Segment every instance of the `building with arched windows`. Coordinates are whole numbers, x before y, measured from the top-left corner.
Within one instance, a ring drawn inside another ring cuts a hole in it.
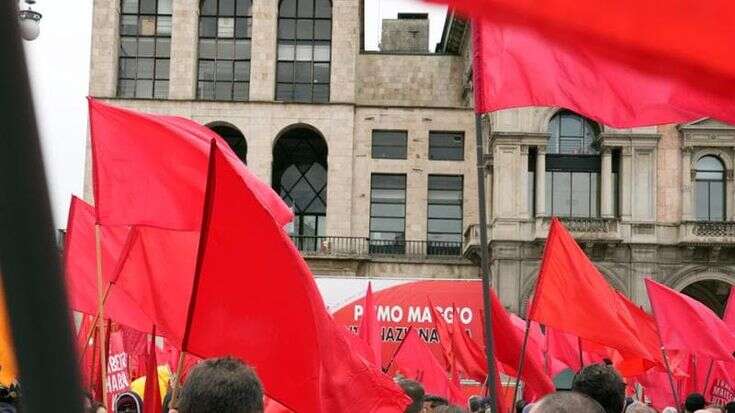
[[[450,14],[446,19],[441,42],[430,50],[427,15],[408,13],[383,22],[380,51],[364,50],[364,0],[95,0],[89,94],[121,106],[194,119],[221,135],[255,174],[272,186],[294,210],[296,220],[286,229],[317,276],[473,278],[478,276],[477,174],[468,23]],[[494,112],[483,118],[483,143],[493,284],[506,306],[520,312],[532,291],[551,216],[560,216],[614,287],[645,305],[644,277],[651,276],[720,310],[735,278],[735,187],[732,173],[735,161],[735,128],[707,118],[690,124],[616,130],[560,108],[523,108]],[[91,199],[91,183],[87,178],[87,197]]]

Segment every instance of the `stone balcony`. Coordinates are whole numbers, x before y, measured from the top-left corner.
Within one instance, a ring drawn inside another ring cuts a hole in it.
[[[710,244],[730,244],[735,243],[735,221],[718,222],[710,221],[691,221],[687,222],[682,222],[679,228],[679,244],[699,245]]]

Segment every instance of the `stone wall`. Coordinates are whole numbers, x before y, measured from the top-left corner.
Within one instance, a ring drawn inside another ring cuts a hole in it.
[[[380,50],[384,52],[398,52],[429,53],[429,22],[428,17],[421,19],[407,19],[398,17],[398,19],[383,19],[381,37]]]

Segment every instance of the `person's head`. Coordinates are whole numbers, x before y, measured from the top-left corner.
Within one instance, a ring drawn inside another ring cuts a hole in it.
[[[529,413],[567,413],[571,412],[580,413],[605,413],[604,408],[596,401],[584,394],[576,392],[563,391],[559,391],[546,396],[539,401],[535,403]]]
[[[604,364],[593,364],[585,367],[574,377],[571,390],[587,395],[599,403],[604,408],[606,413],[622,413],[625,400],[625,385],[622,379],[612,367]]]
[[[724,406],[725,408],[726,413],[735,413],[735,401],[730,401]]]
[[[655,411],[643,403],[636,401],[630,404],[629,404],[625,410],[625,413],[655,413]]]
[[[259,379],[253,370],[235,358],[225,357],[204,360],[192,369],[183,385],[176,409],[179,413],[205,413],[209,412],[230,413],[262,413],[264,408],[263,401],[263,388]]]
[[[423,406],[424,412],[428,413],[432,413],[436,407],[449,405],[448,401],[444,398],[439,396],[431,395],[428,394],[424,396],[423,402]]]
[[[469,400],[469,409],[471,413],[483,412],[492,405],[492,399],[489,397],[472,396]]]
[[[407,395],[411,398],[412,402],[406,409],[404,413],[420,413],[423,408],[423,404],[424,400],[425,392],[423,387],[420,383],[413,380],[403,379],[398,380],[398,384]]]
[[[459,407],[451,405],[441,405],[443,406],[439,406],[434,409],[434,413],[466,413],[466,411]]]
[[[91,411],[95,413],[107,413],[107,409],[103,404],[98,402],[94,402],[92,406],[92,410]]]
[[[526,405],[526,402],[523,400],[518,400],[515,405],[515,413],[522,413]]]
[[[686,397],[685,402],[685,408],[686,412],[691,413],[695,412],[695,411],[700,409],[704,409],[706,403],[704,398],[702,394],[698,393],[691,393]]]
[[[142,412],[143,407],[143,403],[141,397],[134,392],[126,392],[121,394],[117,397],[115,402],[114,411],[118,413],[138,413]],[[93,402],[93,408],[92,412],[97,413],[97,406],[100,404],[94,404],[97,402]]]

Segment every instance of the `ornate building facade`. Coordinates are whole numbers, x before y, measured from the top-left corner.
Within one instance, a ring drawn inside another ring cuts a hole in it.
[[[247,166],[271,185],[295,211],[296,219],[288,231],[317,276],[477,278],[478,243],[474,116],[471,99],[470,41],[467,22],[448,15],[440,43],[430,52],[427,15],[401,14],[397,19],[384,21],[380,52],[364,50],[363,0],[94,0],[90,95],[114,104],[150,112],[185,116],[204,124],[225,138]],[[689,124],[621,130],[609,128],[557,108],[528,108],[496,112],[484,117],[485,169],[488,180],[488,217],[494,286],[507,307],[519,312],[532,291],[550,215],[561,216],[613,286],[645,304],[643,277],[649,275],[690,294],[720,311],[735,275],[735,189],[732,172],[735,159],[735,128],[708,119]],[[91,199],[91,182],[87,173],[86,198]]]

